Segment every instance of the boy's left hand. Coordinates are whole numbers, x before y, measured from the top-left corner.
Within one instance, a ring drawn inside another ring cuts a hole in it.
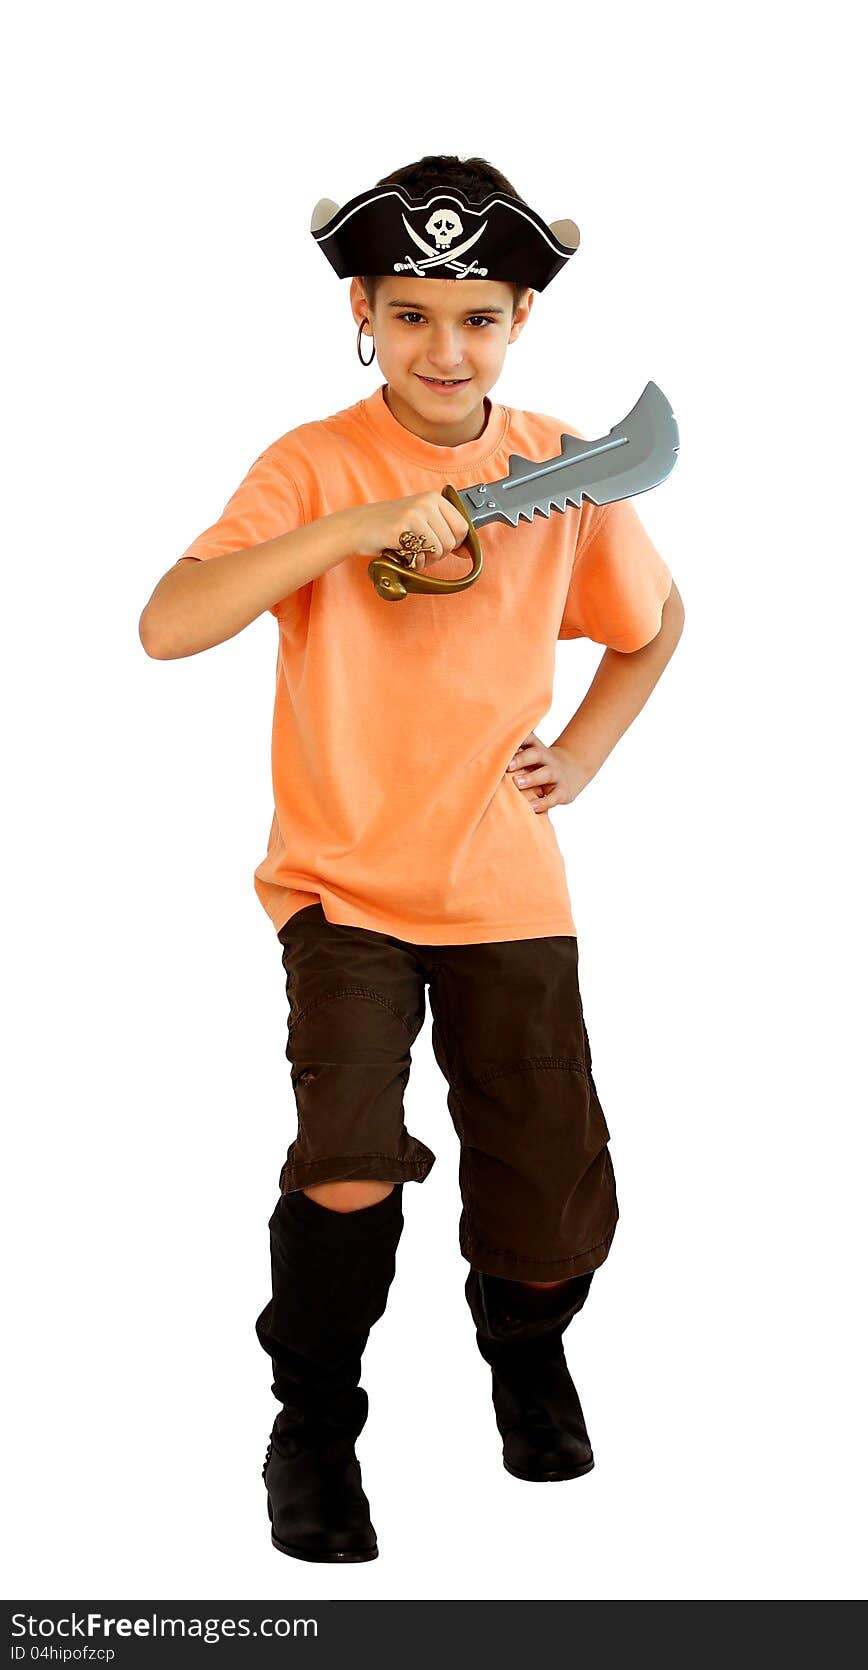
[[[546,813],[552,806],[571,803],[591,779],[592,773],[587,771],[561,747],[545,745],[533,731],[519,747],[507,768],[507,773],[527,800],[531,802],[533,812]]]

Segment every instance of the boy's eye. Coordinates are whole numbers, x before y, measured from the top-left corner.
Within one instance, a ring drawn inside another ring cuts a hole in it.
[[[418,320],[423,316],[416,312],[405,312],[397,316],[401,320]],[[484,325],[491,325],[495,322],[483,315],[470,316],[470,321],[477,321]]]

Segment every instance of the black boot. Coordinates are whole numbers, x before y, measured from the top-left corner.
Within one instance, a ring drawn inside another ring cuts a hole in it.
[[[359,1384],[362,1356],[372,1325],[382,1316],[395,1270],[396,1249],[403,1229],[402,1185],[398,1184],[379,1203],[346,1213],[322,1206],[299,1190],[281,1195],[269,1222],[273,1295],[256,1322],[257,1338],[271,1357],[274,1375],[273,1392],[284,1407],[275,1419],[262,1471],[274,1546],[290,1556],[313,1561],[361,1561],[376,1558],[378,1547],[354,1446],[369,1414],[367,1394]]]
[[[576,1277],[558,1288],[537,1289],[471,1268],[465,1284],[465,1294],[475,1323],[478,1348],[492,1370],[492,1397],[497,1425],[503,1440],[503,1465],[514,1476],[533,1481],[567,1480],[590,1471],[595,1463],[579,1399],[565,1359],[562,1334],[587,1297],[593,1272]]]

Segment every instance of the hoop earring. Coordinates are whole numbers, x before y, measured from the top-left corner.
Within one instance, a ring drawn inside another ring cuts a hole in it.
[[[370,322],[366,320],[362,320],[359,326],[357,341],[357,354],[359,359],[363,366],[368,366],[373,362],[376,353],[375,344],[372,336],[372,353],[370,359],[366,360],[362,357],[361,346],[362,334],[365,323]]]

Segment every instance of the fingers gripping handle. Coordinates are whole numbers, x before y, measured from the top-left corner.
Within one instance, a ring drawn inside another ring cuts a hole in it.
[[[428,593],[450,593],[466,589],[478,579],[483,567],[483,556],[478,534],[455,488],[447,483],[441,490],[442,495],[462,513],[468,525],[466,540],[472,559],[472,568],[468,574],[454,580],[443,580],[416,571],[408,566],[409,559],[401,552],[388,548],[370,561],[367,572],[378,594],[388,601],[401,601],[409,592]]]

